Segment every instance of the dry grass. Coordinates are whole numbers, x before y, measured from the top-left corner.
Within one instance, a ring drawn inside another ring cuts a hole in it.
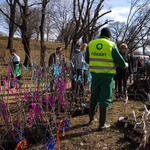
[[[0,64],[5,64],[4,68],[3,65],[1,66],[2,68],[1,74],[8,74],[8,70],[6,69],[5,69],[7,64],[9,63],[10,56],[9,51],[10,50],[6,49],[7,45],[7,42],[8,38],[6,37],[1,37],[0,35],[0,60],[1,60]],[[40,65],[40,41],[32,40],[30,40],[31,59],[31,64],[33,61],[33,59],[36,63],[36,67],[37,69]],[[46,56],[45,59],[46,64],[48,64],[48,61],[51,54],[54,53],[56,48],[58,47],[62,47],[64,49],[65,46],[64,43],[60,43],[56,42],[45,41],[45,44],[47,48],[45,56]],[[22,40],[18,38],[14,38],[13,44],[15,49],[16,49],[16,53],[20,56],[20,64],[22,64],[24,63],[25,55],[24,46],[23,48]],[[67,50],[63,50],[63,52],[66,57],[68,62],[69,62],[70,51],[70,46],[68,47],[69,49]],[[21,69],[22,70],[23,70],[22,66]]]
[[[107,122],[111,123],[111,128],[101,132],[95,132],[95,130],[98,126],[98,121],[95,124],[88,127],[84,125],[89,121],[88,115],[74,118],[71,119],[70,128],[66,131],[66,135],[65,137],[61,137],[61,143],[62,145],[61,150],[73,150],[77,149],[82,150],[133,150],[135,149],[131,147],[129,142],[125,141],[124,138],[123,130],[118,128],[116,124],[119,117],[124,115],[129,117],[129,119],[134,119],[133,115],[131,115],[131,110],[134,109],[139,123],[141,120],[142,114],[144,107],[143,103],[138,101],[137,102],[131,101],[129,101],[124,112],[125,104],[123,100],[119,102],[115,100],[114,96],[113,98],[114,99],[108,108],[107,118]],[[150,119],[146,121],[146,122],[148,134],[150,134],[150,129],[149,122],[150,124]],[[137,150],[141,150],[144,149],[143,146],[143,141],[140,146]],[[148,150],[150,149],[150,145],[147,145],[145,149]],[[98,111],[95,117],[98,120],[98,116],[99,112]]]
[[[60,139],[61,145],[60,149],[63,150],[77,150],[75,149],[82,150],[133,150],[133,148],[131,148],[130,143],[124,140],[123,130],[118,128],[116,124],[118,117],[123,116],[128,116],[130,120],[131,119],[134,119],[132,113],[131,115],[131,110],[134,109],[137,117],[138,122],[140,122],[141,121],[142,113],[144,110],[144,105],[142,102],[129,100],[127,106],[123,100],[119,102],[115,100],[114,96],[112,102],[108,108],[107,118],[107,122],[111,123],[111,128],[101,132],[95,132],[95,130],[98,126],[98,122],[99,112],[96,113],[95,117],[98,121],[94,124],[90,126],[86,126],[89,120],[88,115],[80,116],[71,119],[68,129],[66,130],[66,134],[63,138],[62,133]],[[33,58],[36,62],[36,65],[39,66],[38,61],[39,63],[40,55],[40,43],[34,40],[31,40],[30,44],[31,52],[31,57],[33,61]],[[23,46],[20,39],[15,39],[14,42],[14,47],[17,51],[17,53],[21,58],[21,64],[23,63],[25,56],[24,49],[23,51]],[[45,44],[47,47],[46,56],[45,60],[48,64],[48,61],[50,54],[54,52],[56,50],[52,50],[49,48],[54,48],[54,49],[58,46],[62,46],[64,49],[64,44],[61,43],[45,42]],[[9,50],[6,50],[7,42],[7,38],[1,37],[0,38],[0,50],[1,54],[4,50],[6,52],[4,64],[5,63],[6,65],[8,60],[9,62]],[[45,145],[40,143],[40,145],[33,145],[28,149],[31,150],[39,150]],[[8,74],[8,72],[6,68],[6,66],[2,66],[0,65],[1,74]],[[148,135],[150,134],[150,120],[149,118],[146,122]],[[31,78],[31,69],[30,69],[26,78]],[[143,141],[140,146],[137,150],[143,150]],[[148,144],[145,149],[145,150],[149,150],[150,146]],[[69,51],[67,51],[67,58],[69,58]],[[87,101],[89,101],[90,95],[87,99]],[[23,72],[23,68],[21,68],[22,70]],[[28,82],[27,79],[26,82]]]
[[[87,126],[89,119],[88,115],[84,115],[75,117],[76,118],[71,118],[69,126],[66,130],[65,132],[65,136],[63,138],[62,133],[61,131],[60,134],[60,139],[61,145],[60,149],[63,150],[77,150],[75,149],[82,150],[135,150],[135,148],[132,148],[129,142],[127,142],[124,138],[124,129],[119,128],[117,125],[117,121],[120,116],[128,116],[129,119],[134,119],[133,115],[131,113],[131,109],[135,110],[136,115],[137,119],[137,122],[141,122],[142,114],[144,110],[144,104],[140,101],[135,101],[129,100],[126,106],[123,98],[121,101],[116,101],[115,97],[113,95],[113,100],[111,104],[109,105],[107,113],[107,118],[106,122],[110,123],[112,128],[99,132],[94,131],[97,129],[98,125],[99,112],[98,111],[95,115],[95,121],[93,125],[89,126]],[[144,150],[142,149],[148,150],[150,149],[150,145],[147,144],[145,148],[143,147],[144,145],[144,140],[136,150]],[[30,147],[29,150],[41,150],[39,149],[45,145],[43,144],[42,146],[41,142],[39,145],[33,146]],[[146,121],[147,131],[149,136],[150,132],[150,128],[149,123],[150,125],[150,119],[146,120],[144,121]],[[87,101],[89,101],[90,95],[87,99]],[[147,142],[148,144],[148,140],[147,138]]]

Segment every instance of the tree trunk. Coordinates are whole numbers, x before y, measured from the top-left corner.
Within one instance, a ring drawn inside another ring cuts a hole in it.
[[[13,36],[14,34],[12,25],[10,25],[9,28],[9,33],[8,42],[7,49],[9,49],[13,48]]]
[[[68,37],[64,37],[65,47],[66,50],[69,44]]]
[[[28,5],[28,1],[25,1],[25,5],[26,6],[22,7],[23,11],[23,16],[25,17],[22,17],[22,26],[21,24],[20,28],[22,35],[22,44],[24,45],[25,55],[24,66],[28,66],[27,65],[31,66],[31,62],[30,51],[30,45],[29,47],[30,40],[28,36],[27,35],[27,18],[28,14],[27,16]]]
[[[49,39],[49,29],[47,29],[47,42]]]
[[[36,39],[38,42],[39,38],[39,32],[37,32],[37,39]]]
[[[40,31],[41,35],[40,33],[41,37],[41,56],[40,63],[43,68],[45,65],[45,54],[46,48],[44,44],[44,33],[45,19],[45,14],[46,10],[47,0],[43,0],[42,5],[42,15],[41,22]]]
[[[83,43],[87,43],[87,35],[85,33],[82,38]]]
[[[74,51],[74,46],[76,45],[77,41],[75,40],[73,40],[71,47],[70,60],[72,59]]]
[[[28,66],[27,65],[31,66],[30,55],[30,46],[29,45],[30,41],[25,34],[22,33],[22,40],[23,38],[22,43],[24,45],[24,49],[26,54],[25,55],[24,66]]]
[[[68,47],[68,45],[65,41],[65,49],[69,48]]]
[[[9,49],[13,48],[13,42],[14,28],[15,14],[16,4],[16,0],[14,0],[14,4],[11,4],[10,7],[10,17],[9,30],[9,35],[7,49]]]

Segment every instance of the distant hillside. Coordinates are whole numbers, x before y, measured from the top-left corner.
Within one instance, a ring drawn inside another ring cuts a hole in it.
[[[6,37],[0,36],[0,53],[1,63],[7,64],[9,60],[10,56],[9,51],[10,50],[6,49],[8,40],[8,37]],[[40,64],[39,65],[40,59],[40,41],[32,40],[30,40],[31,59],[32,60],[34,59],[36,61],[36,65],[39,66]],[[45,44],[47,48],[46,53],[45,62],[48,63],[48,60],[51,53],[55,52],[55,49],[58,47],[62,47],[64,49],[65,46],[64,43],[53,42],[49,41],[45,41]],[[22,42],[22,39],[18,38],[14,38],[13,45],[14,43],[14,48],[16,49],[17,53],[20,57],[21,59],[21,64],[23,64],[25,58],[25,54],[24,49]],[[65,50],[63,51],[64,55],[67,57],[67,61],[69,59],[70,51],[70,47],[69,45],[69,50]],[[5,58],[3,62],[2,60],[2,56],[3,57]]]

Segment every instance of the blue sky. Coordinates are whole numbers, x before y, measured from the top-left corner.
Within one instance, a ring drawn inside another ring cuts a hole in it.
[[[111,19],[115,21],[126,22],[128,12],[129,12],[130,5],[129,0],[105,0],[105,6],[106,10],[112,9],[111,10],[113,11],[104,17],[107,17],[109,19]],[[1,26],[0,24],[0,31],[4,31],[4,30]],[[0,0],[0,3],[6,1],[4,0]]]

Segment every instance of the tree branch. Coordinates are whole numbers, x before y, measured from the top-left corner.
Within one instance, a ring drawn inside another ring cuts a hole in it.
[[[2,11],[2,9],[0,9],[0,10],[3,14],[4,15],[10,20],[12,20],[7,14]],[[20,25],[18,24],[13,21],[13,22],[16,26],[20,27]]]
[[[76,11],[76,0],[74,0],[74,3],[73,14],[75,21],[76,22],[77,22]]]

